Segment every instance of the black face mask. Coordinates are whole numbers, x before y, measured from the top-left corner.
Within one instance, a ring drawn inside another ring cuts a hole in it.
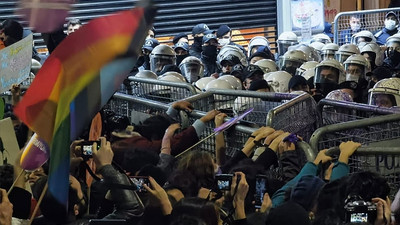
[[[291,74],[293,77],[295,75],[296,71],[297,68],[295,67],[286,67],[282,68],[282,70],[287,72]]]
[[[148,55],[144,55],[144,62],[149,64],[150,62],[150,56]]]
[[[186,55],[177,55],[176,58],[176,64],[178,67],[183,60],[185,58],[189,56],[189,54],[184,54]]]
[[[321,78],[321,83],[316,83],[316,89],[324,96],[325,96],[330,92],[334,90],[340,89],[340,88],[339,84],[336,83],[329,80],[327,80],[323,78]]]
[[[212,59],[216,59],[217,55],[217,47],[213,45],[209,45],[207,46],[203,46],[202,49],[202,53],[206,56]]]
[[[201,46],[202,44],[203,37],[194,37],[194,44],[197,45]]]
[[[139,56],[136,63],[137,67],[141,66],[141,64],[142,66],[145,61],[144,56]]]

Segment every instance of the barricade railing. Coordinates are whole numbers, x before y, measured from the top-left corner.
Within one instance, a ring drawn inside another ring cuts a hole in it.
[[[305,93],[272,109],[268,112],[266,125],[273,127],[275,129],[283,130],[288,132],[295,133],[303,138],[303,140],[307,142],[310,140],[311,136],[316,129],[320,126],[320,118],[317,112],[317,104],[311,95]]]
[[[169,104],[121,93],[116,93],[110,101],[108,105],[109,108],[119,115],[128,116],[132,122],[138,122],[138,119],[143,119],[159,113],[166,113],[169,107]],[[227,146],[227,155],[232,156],[236,151],[241,150],[248,137],[257,129],[242,125],[239,124],[225,132],[225,138]],[[195,110],[186,117],[180,117],[181,123],[188,124],[192,124],[195,120],[200,118],[206,114],[206,112]],[[215,149],[215,138],[211,137],[202,143],[198,148],[204,151],[214,153]],[[212,134],[215,127],[214,121],[206,123],[206,128],[200,139]]]
[[[327,125],[334,124],[367,118],[373,117],[381,115],[396,114],[400,114],[400,108],[384,108],[376,106],[368,105],[359,103],[342,101],[338,101],[327,99],[321,99],[318,104],[318,111],[322,119],[322,125]]]
[[[378,173],[385,177],[389,184],[392,191],[392,195],[396,193],[400,186],[400,146],[384,147],[375,146],[377,147],[360,146],[362,147],[358,148],[351,158],[349,159],[350,173],[362,171],[370,171]],[[331,156],[339,155],[340,151],[338,147],[333,147],[327,150],[327,154]]]
[[[336,146],[343,142],[351,140],[352,141],[358,142],[364,145],[385,147],[386,146],[396,146],[400,141],[400,114],[394,114],[390,115],[386,115],[352,121],[324,126],[316,130],[313,134],[310,140],[310,145],[314,152]]]
[[[118,114],[130,117],[132,121],[138,122],[136,118],[146,119],[146,118],[159,113],[165,113],[168,109],[170,105],[165,103],[133,96],[131,95],[120,93],[116,93],[110,101],[108,107]],[[258,129],[240,123],[233,126],[224,132],[226,148],[226,155],[230,157],[234,155],[235,152],[241,150],[251,134]],[[186,113],[184,112],[180,114],[180,120],[181,124],[191,124],[196,120],[204,116],[207,112],[198,110],[194,110],[190,113]],[[213,154],[215,153],[215,137],[211,137],[200,144],[195,149],[209,152]],[[304,153],[305,156],[308,161],[314,161],[315,155],[308,144],[303,141],[298,143],[299,151]],[[206,122],[206,127],[200,138],[200,140],[214,133],[215,126],[214,121]],[[229,117],[224,120],[229,121]],[[212,93],[204,93],[207,94],[212,95]]]
[[[207,112],[213,109],[217,109],[231,117],[238,115],[250,108],[254,108],[254,110],[241,121],[244,122],[261,126],[265,126],[269,110],[270,110],[284,103],[285,100],[291,100],[298,96],[298,95],[282,93],[260,92],[237,90],[223,90],[211,89],[204,93],[201,93],[187,98],[184,100],[191,102],[195,109],[205,112]]]
[[[349,19],[350,21],[351,16],[355,16],[359,18],[361,27],[360,30],[368,30],[374,33],[379,31],[384,28],[384,24],[385,16],[388,12],[393,11],[396,15],[398,19],[399,16],[400,8],[387,8],[383,9],[379,9],[356,11],[342,12],[336,15],[333,23],[334,33],[334,43],[341,45],[350,41],[352,33],[350,26]]]
[[[157,101],[162,102],[168,103],[180,100],[196,94],[198,93],[198,90],[192,85],[188,83],[179,83],[167,81],[163,81],[154,79],[138,78],[139,77],[129,76],[130,85],[130,89],[127,90],[127,93],[135,96]]]

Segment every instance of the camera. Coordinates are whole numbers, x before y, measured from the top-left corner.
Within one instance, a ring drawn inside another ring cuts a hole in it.
[[[356,223],[360,223],[367,222],[373,224],[376,218],[376,206],[373,202],[364,201],[360,196],[356,195],[349,195],[345,203],[346,203],[344,209],[345,207],[346,213],[345,218],[346,222]]]
[[[99,141],[84,141],[79,144],[79,145],[81,148],[81,156],[86,160],[90,158],[92,158],[93,152],[93,143],[97,142],[97,150],[99,150],[101,146],[100,145],[101,142]]]
[[[233,175],[231,174],[218,174],[214,177],[216,177],[216,179],[218,190],[230,190],[232,182]]]
[[[131,176],[130,179],[135,186],[137,187],[137,191],[140,192],[147,192],[147,191],[144,186],[145,183],[149,188],[150,186],[150,182],[148,177],[142,176]]]

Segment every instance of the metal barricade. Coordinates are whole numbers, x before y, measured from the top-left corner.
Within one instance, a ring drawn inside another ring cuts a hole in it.
[[[197,94],[197,91],[195,87],[188,83],[180,83],[151,79],[139,78],[132,76],[129,77],[130,85],[131,89],[127,91],[128,94],[132,94],[134,96],[166,103],[177,101],[188,97]]]
[[[384,28],[384,24],[385,16],[387,12],[392,11],[399,17],[400,8],[389,8],[385,9],[378,9],[357,11],[343,12],[336,15],[333,26],[334,28],[334,43],[341,45],[350,42],[351,37],[352,33],[349,21],[351,16],[356,16],[360,21],[361,26],[361,30],[367,30],[375,33],[379,31]]]
[[[169,105],[164,103],[159,102],[130,95],[121,93],[115,93],[111,100],[108,103],[107,107],[116,113],[117,115],[126,116],[130,119],[132,123],[138,124],[138,122],[144,120],[152,115],[161,114],[165,114],[168,109]]]
[[[375,147],[361,146],[353,155],[349,160],[350,172],[351,173],[362,171],[369,171],[378,173],[385,177],[391,188],[392,194],[393,196],[400,187],[400,147],[396,146],[390,147]],[[332,156],[339,155],[340,151],[338,147],[335,147],[328,149],[327,154]]]
[[[394,114],[390,115],[387,115],[347,122],[329,125],[317,129],[313,134],[310,140],[310,145],[314,152],[336,146],[343,142],[351,140],[372,147],[376,146],[383,147],[389,146],[387,147],[397,146],[400,142],[400,114]]]
[[[275,129],[283,130],[288,132],[295,133],[303,138],[303,140],[307,142],[310,140],[311,136],[315,130],[319,127],[320,123],[320,118],[317,112],[317,104],[311,95],[307,94],[303,94],[272,109],[268,112],[266,125],[273,127]]]
[[[132,122],[137,122],[139,119],[142,120],[154,115],[161,113],[166,113],[169,107],[169,104],[133,96],[131,95],[120,93],[116,93],[110,101],[107,107],[114,111],[116,114],[130,117]],[[232,156],[236,151],[240,151],[250,135],[257,128],[253,128],[243,125],[235,125],[234,128],[225,132],[225,138],[227,146],[227,155]],[[180,117],[181,123],[192,124],[195,120],[200,118],[206,114],[206,112],[195,110],[186,117]],[[199,149],[213,153],[215,152],[215,138],[211,137],[198,146]],[[206,124],[206,128],[200,138],[201,139],[212,134],[215,127],[214,121],[211,121]],[[184,120],[189,119],[189,122]]]
[[[290,100],[298,96],[298,95],[282,93],[260,92],[237,90],[221,90],[213,89],[204,93],[198,94],[185,99],[187,101],[191,102],[195,109],[200,111],[207,112],[213,109],[217,109],[231,117],[238,115],[250,108],[254,108],[254,110],[241,121],[243,122],[253,124],[260,126],[266,125],[267,116],[269,111],[270,110],[282,104],[286,100]]]
[[[322,125],[327,125],[334,124],[356,120],[373,117],[381,115],[396,114],[400,113],[400,108],[385,108],[353,102],[338,101],[327,99],[322,99],[318,104],[318,111],[322,119]]]
[[[258,129],[247,126],[238,124],[224,132],[226,147],[226,155],[231,157],[236,151],[240,151],[251,134],[253,132]],[[215,137],[211,137],[198,146],[199,149],[213,153],[215,152]],[[196,120],[200,118],[206,114],[206,112],[195,110],[189,114],[189,120],[191,124]],[[200,139],[208,136],[212,134],[215,127],[214,121],[209,121],[211,122],[206,123],[206,128],[202,135]],[[226,122],[227,120],[230,118],[226,118]]]

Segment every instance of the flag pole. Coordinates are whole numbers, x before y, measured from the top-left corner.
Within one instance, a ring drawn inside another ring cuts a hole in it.
[[[7,195],[9,195],[15,186],[15,185],[20,178],[21,176],[24,172],[24,171],[22,168],[21,171],[14,181],[10,188],[9,189],[7,193]]]
[[[31,225],[34,219],[36,214],[43,199],[46,192],[47,192],[48,186],[48,182],[46,182],[46,184],[43,189],[41,194],[35,207],[30,219],[29,224],[30,225]]]
[[[190,147],[184,151],[175,156],[175,158],[177,158],[189,151],[201,143],[213,136],[218,132],[215,132],[206,137],[201,140]]]

